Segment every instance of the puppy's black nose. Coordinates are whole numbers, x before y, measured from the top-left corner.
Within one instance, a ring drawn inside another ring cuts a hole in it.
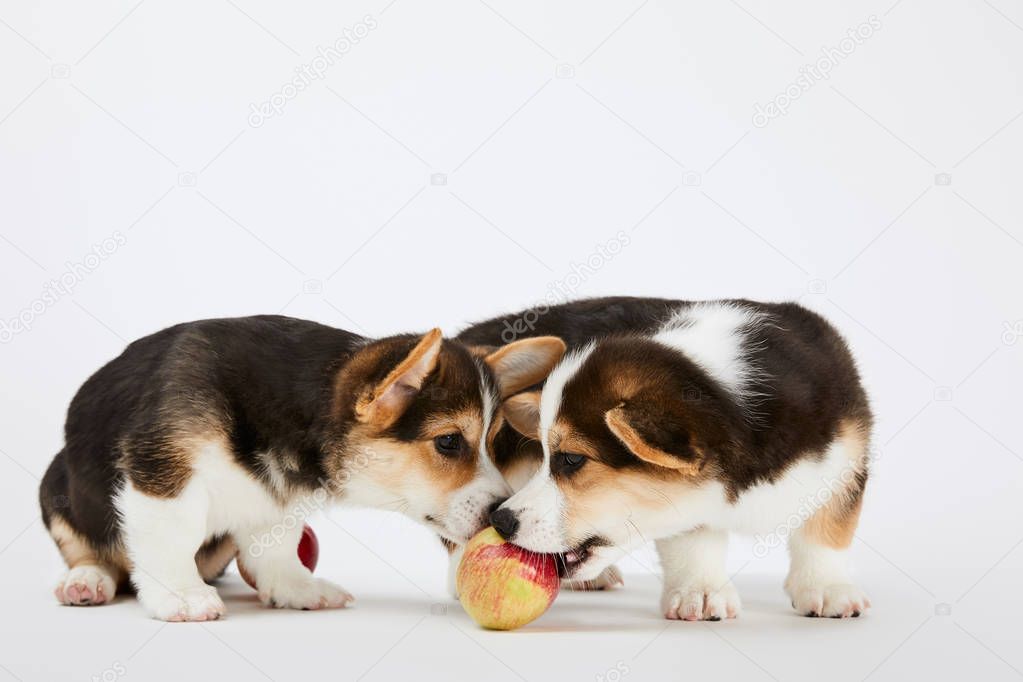
[[[490,514],[490,523],[504,540],[511,541],[519,527],[519,521],[516,515],[512,510],[505,508],[500,508]]]
[[[498,501],[496,501],[489,506],[487,510],[487,518],[496,511],[508,498],[505,498]]]

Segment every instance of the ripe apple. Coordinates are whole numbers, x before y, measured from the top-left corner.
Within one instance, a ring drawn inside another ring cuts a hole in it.
[[[319,546],[317,537],[312,529],[309,525],[304,525],[302,535],[297,550],[298,557],[301,562],[310,572],[314,571],[318,562]],[[240,552],[236,561],[241,576],[245,582],[255,589],[258,589],[253,578],[245,567]]]
[[[456,582],[460,601],[466,611],[484,628],[499,630],[514,629],[533,621],[545,612],[558,594],[560,584],[555,555],[535,553],[505,541],[494,528],[489,527],[472,538],[467,544],[456,575]]]
[[[318,539],[311,527],[308,525],[304,525],[303,532],[297,550],[298,555],[301,562],[310,572],[314,571],[318,563],[319,547]]]

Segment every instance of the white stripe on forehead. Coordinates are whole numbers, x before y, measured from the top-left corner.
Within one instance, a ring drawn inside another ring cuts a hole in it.
[[[565,356],[550,374],[543,388],[540,403],[540,436],[546,464],[550,456],[548,441],[549,430],[553,425],[560,410],[564,389],[567,383],[576,373],[594,350],[594,344],[592,343]]]
[[[495,412],[500,400],[487,369],[481,361],[474,359],[480,379],[480,390],[482,402],[482,429],[478,451],[480,463],[479,467],[481,471],[500,475],[494,462],[487,448],[487,439]]]

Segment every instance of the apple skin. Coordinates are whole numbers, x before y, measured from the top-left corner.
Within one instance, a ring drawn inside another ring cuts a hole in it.
[[[314,571],[318,563],[319,547],[318,539],[311,527],[305,524],[297,550],[298,557],[301,562],[310,572]],[[241,577],[254,589],[258,589],[255,583],[255,581],[245,567],[240,552],[236,560]]]
[[[317,536],[309,525],[304,525],[303,532],[297,550],[298,555],[301,562],[310,572],[314,572],[318,563],[319,549],[319,544]]]
[[[560,584],[555,555],[532,552],[505,541],[491,526],[472,538],[467,544],[456,575],[456,583],[461,604],[477,623],[485,628],[497,630],[511,630],[522,626],[536,619],[546,611],[559,592]]]

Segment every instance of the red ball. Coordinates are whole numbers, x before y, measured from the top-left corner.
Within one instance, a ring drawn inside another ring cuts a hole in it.
[[[302,535],[297,549],[297,553],[300,561],[310,572],[314,571],[318,563],[319,545],[317,537],[312,529],[309,525],[304,525]],[[246,569],[240,552],[236,561],[241,577],[254,589],[258,589],[252,576]]]

